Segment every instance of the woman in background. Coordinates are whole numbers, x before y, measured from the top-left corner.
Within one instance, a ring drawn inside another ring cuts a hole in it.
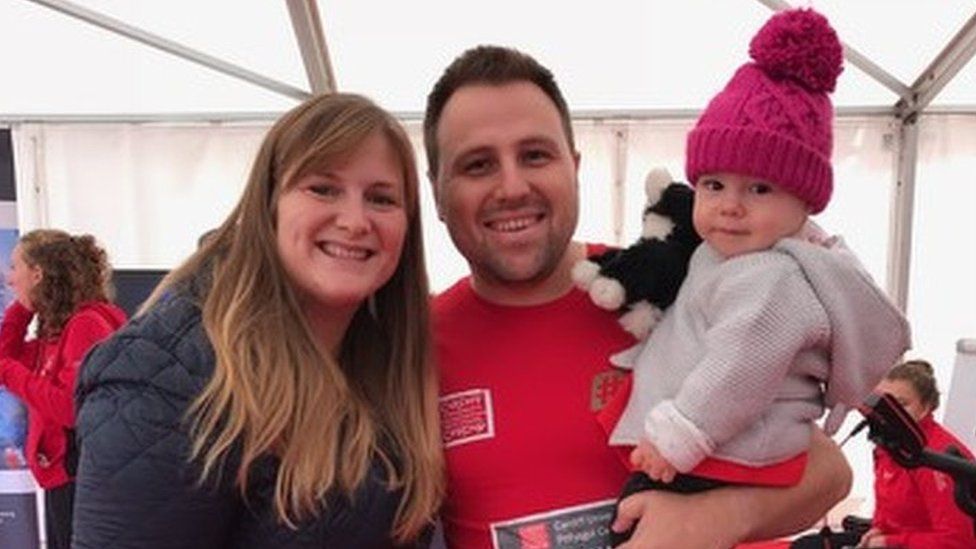
[[[877,547],[915,549],[975,549],[974,519],[963,513],[956,505],[953,498],[954,484],[952,478],[944,473],[925,467],[906,469],[900,466],[882,449],[874,449],[875,464],[875,492],[876,506],[871,528],[863,537],[858,547]],[[926,448],[939,452],[945,452],[949,446],[954,446],[971,461],[974,455],[957,438],[933,419],[932,412],[939,407],[939,395],[932,366],[924,360],[911,360],[894,367],[877,387],[878,392],[891,394],[918,423],[927,440]]]
[[[436,382],[430,358],[426,275],[422,248],[417,176],[412,147],[399,122],[368,100],[354,94],[318,96],[291,110],[275,123],[262,143],[238,206],[198,251],[163,280],[135,320],[88,360],[78,386],[80,456],[74,544],[76,548],[363,548],[423,545],[444,490],[436,401]]]
[[[47,548],[66,549],[70,547],[74,485],[72,461],[77,457],[69,454],[75,421],[73,391],[78,370],[84,356],[97,343],[107,337],[125,322],[125,313],[110,302],[111,290],[111,271],[106,254],[90,235],[72,236],[62,230],[41,230],[30,231],[20,239],[11,254],[11,269],[7,277],[16,299],[5,312],[0,330],[0,384],[23,401],[28,408],[28,426],[25,453],[31,471],[44,492]],[[28,327],[37,316],[37,338],[27,338]]]

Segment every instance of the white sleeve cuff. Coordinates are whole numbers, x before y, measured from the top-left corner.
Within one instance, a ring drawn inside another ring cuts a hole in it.
[[[666,400],[655,406],[645,420],[644,426],[645,434],[663,456],[680,472],[687,473],[715,450],[715,445],[710,438],[676,408],[672,400]]]

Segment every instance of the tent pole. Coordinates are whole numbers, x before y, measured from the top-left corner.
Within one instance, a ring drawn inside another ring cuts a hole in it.
[[[860,52],[842,41],[843,53],[845,59],[882,85],[890,90],[903,100],[910,98],[912,90],[906,85]],[[782,11],[795,7],[784,0],[756,0],[774,11]]]
[[[337,91],[337,86],[316,2],[315,0],[286,0],[292,24],[301,53],[312,92],[317,94],[324,93],[333,93]]]
[[[963,26],[944,48],[914,82],[911,88],[912,93],[911,100],[902,100],[896,106],[902,117],[908,119],[912,113],[921,113],[943,89],[976,54],[976,14],[974,14]]]
[[[612,133],[614,140],[614,154],[611,167],[612,187],[612,203],[611,224],[614,244],[621,247],[625,246],[623,239],[625,220],[626,188],[629,131],[626,125],[612,126]]]
[[[231,112],[130,113],[102,114],[63,114],[54,113],[44,114],[0,113],[0,126],[25,123],[97,124],[102,123],[206,123],[210,124],[273,121],[281,115],[282,111]],[[571,114],[573,122],[650,122],[672,120],[693,122],[701,113],[701,109],[574,109]],[[893,118],[897,115],[894,106],[839,106],[834,109],[836,119],[855,118]],[[925,115],[943,115],[976,116],[976,105],[939,105],[926,108]],[[423,111],[393,111],[393,115],[404,122],[417,122],[423,120]]]
[[[908,295],[911,259],[913,218],[915,187],[916,165],[918,153],[918,116],[914,116],[901,120],[899,126],[898,152],[894,186],[889,213],[889,239],[887,269],[887,293],[900,310],[907,312]]]
[[[297,100],[303,100],[309,97],[309,93],[285,83],[275,80],[215,57],[146,31],[100,13],[63,0],[27,0],[76,18],[91,24],[216,71],[239,79]]]
[[[911,94],[898,101],[895,106],[900,121],[898,157],[890,217],[890,239],[887,270],[887,287],[889,295],[903,311],[907,311],[913,229],[914,200],[916,181],[916,166],[918,154],[918,118],[938,94],[976,54],[976,14],[974,14],[914,82],[911,88]]]

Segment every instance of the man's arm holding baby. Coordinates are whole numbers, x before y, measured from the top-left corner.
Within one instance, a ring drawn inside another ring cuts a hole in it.
[[[677,547],[698,548],[730,547],[739,542],[763,540],[792,534],[812,525],[850,491],[852,475],[850,468],[836,444],[816,428],[809,449],[806,469],[799,484],[786,488],[750,487],[730,487],[689,495],[653,491],[634,494],[621,503],[614,531],[625,531],[634,520],[640,520],[631,541],[621,547],[628,549]]]

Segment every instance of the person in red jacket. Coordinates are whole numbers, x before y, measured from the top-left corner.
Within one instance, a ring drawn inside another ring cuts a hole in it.
[[[73,393],[78,368],[84,356],[94,345],[108,336],[126,321],[125,312],[110,302],[110,269],[106,254],[91,235],[73,236],[58,230],[36,230],[25,234],[11,252],[11,268],[7,279],[16,299],[7,309],[0,325],[0,384],[23,401],[28,408],[28,427],[25,453],[31,470],[38,483],[45,491],[45,508],[47,547],[53,549],[70,548],[74,482],[66,460],[75,419]],[[28,328],[36,316],[36,338],[28,338]]]
[[[875,449],[875,488],[876,506],[871,528],[863,537],[858,547],[877,547],[915,549],[976,549],[976,536],[974,532],[974,519],[963,513],[956,505],[953,498],[953,479],[944,473],[928,468],[905,469],[897,464],[885,450]],[[933,419],[932,412],[939,406],[939,395],[931,364],[922,360],[911,360],[894,367],[878,386],[877,391],[891,394],[918,423],[927,440],[926,448],[943,453],[950,446],[955,446],[970,461],[974,455],[962,442]]]

